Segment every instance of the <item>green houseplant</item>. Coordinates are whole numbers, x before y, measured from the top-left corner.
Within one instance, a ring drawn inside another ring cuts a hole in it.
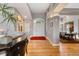
[[[8,4],[0,4],[0,15],[3,16],[4,19],[1,23],[5,22],[6,20],[8,24],[9,22],[12,23],[13,23],[14,27],[16,27],[17,19],[16,14],[12,12],[13,8],[13,7],[8,6]]]

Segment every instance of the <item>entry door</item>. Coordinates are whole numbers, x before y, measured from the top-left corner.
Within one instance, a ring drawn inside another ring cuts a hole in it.
[[[45,34],[45,30],[44,32],[45,28],[45,23],[44,22],[40,20],[41,21],[38,21],[34,22],[33,29],[33,35],[35,35],[44,36]]]

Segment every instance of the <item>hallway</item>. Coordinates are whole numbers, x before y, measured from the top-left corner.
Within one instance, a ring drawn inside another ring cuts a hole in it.
[[[59,56],[60,55],[59,52],[59,47],[53,47],[48,40],[30,40],[29,44],[28,45],[28,56]]]
[[[21,45],[25,47],[23,48],[22,47],[19,49],[23,49],[24,52],[23,56],[25,54],[26,44],[27,43],[28,44],[27,51],[29,53],[25,55],[28,56],[72,56],[77,55],[75,56],[79,55],[79,26],[79,3],[75,4],[77,3],[65,3],[67,4],[63,3],[13,3],[6,5],[5,3],[0,5],[1,7],[2,5],[1,10],[1,11],[0,11],[3,15],[1,15],[0,16],[0,45],[4,45],[3,46],[3,48],[6,44],[7,48],[9,44],[9,48],[10,47],[14,46],[13,47],[19,43],[21,42],[21,40],[26,40],[27,37],[27,41],[30,40],[28,41],[30,42],[23,41],[26,42],[24,45],[20,44],[19,45],[19,46]],[[7,16],[8,20],[7,18],[6,20],[6,17],[4,17],[3,17],[5,13],[5,16],[7,15],[6,14],[4,11],[3,13],[4,9],[6,12],[10,13],[9,11],[12,11],[13,15],[11,13],[11,15],[12,16],[8,17],[9,15],[8,13]],[[17,42],[14,43],[13,39],[19,36],[20,36],[23,35],[18,41],[18,39],[14,40]],[[12,7],[12,9],[9,9],[5,10],[7,8],[9,7]],[[36,36],[34,37],[33,38],[33,39],[30,38],[31,36]],[[20,53],[15,54],[19,56]],[[3,9],[2,7],[5,7],[5,6],[7,7]],[[12,38],[8,39],[10,38],[7,38],[7,36]],[[39,36],[42,37],[44,38],[39,38]],[[15,52],[14,51],[14,54],[12,53],[14,56]],[[3,21],[5,20],[5,22],[1,22]],[[9,23],[7,22],[12,21]],[[5,55],[7,54],[5,53],[4,53]],[[10,19],[8,18],[12,18]],[[1,47],[2,50],[2,46]],[[18,49],[18,47],[16,48]],[[16,51],[18,52],[18,50]]]

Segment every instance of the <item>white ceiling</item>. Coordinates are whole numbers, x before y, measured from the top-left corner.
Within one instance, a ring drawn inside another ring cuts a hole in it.
[[[32,13],[37,14],[45,13],[48,8],[50,4],[48,3],[28,3],[29,6],[32,12]]]
[[[62,14],[67,15],[79,15],[79,3],[68,3],[61,12],[60,14],[61,14],[64,15]]]
[[[79,8],[65,8],[62,10],[63,11],[59,13],[62,15],[79,15]]]
[[[79,3],[69,3],[64,7],[67,8],[79,8]]]

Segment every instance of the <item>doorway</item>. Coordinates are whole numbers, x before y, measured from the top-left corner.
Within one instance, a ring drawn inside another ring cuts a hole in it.
[[[34,18],[33,25],[33,35],[38,36],[36,35],[40,36],[44,36],[45,34],[45,20],[41,18],[36,18],[35,20]]]

